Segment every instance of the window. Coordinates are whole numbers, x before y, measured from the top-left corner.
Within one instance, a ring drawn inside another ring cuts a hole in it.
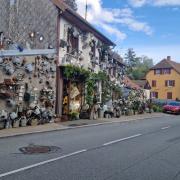
[[[167,99],[172,99],[172,92],[168,92],[167,95]]]
[[[152,87],[156,87],[156,80],[152,80]]]
[[[156,98],[157,100],[158,96],[158,92],[151,92],[151,98]]]
[[[159,75],[161,74],[161,69],[155,69],[154,72],[154,74]]]
[[[69,46],[67,48],[67,52],[69,53],[73,53],[73,54],[79,50],[79,39],[77,35],[77,37],[73,35],[72,30],[70,29],[68,29],[68,36],[67,40],[69,44]]]
[[[174,87],[175,85],[175,80],[166,80],[165,82],[165,86],[168,87]]]
[[[171,74],[171,69],[169,68],[164,68],[166,69],[162,69],[162,74]]]
[[[97,56],[96,55],[96,43],[93,39],[91,49],[92,54],[93,52],[93,57]]]
[[[10,4],[12,7],[15,3],[15,0],[10,0]]]

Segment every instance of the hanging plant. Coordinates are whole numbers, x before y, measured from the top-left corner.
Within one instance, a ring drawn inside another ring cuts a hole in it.
[[[90,71],[89,73],[89,71],[82,68],[70,65],[68,65],[64,67],[63,73],[64,77],[70,80],[72,80],[79,79],[84,81],[88,78],[89,78]]]

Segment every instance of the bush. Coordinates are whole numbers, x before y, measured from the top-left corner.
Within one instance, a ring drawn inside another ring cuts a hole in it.
[[[155,104],[152,106],[153,111],[156,112],[163,112],[163,110],[162,106]]]

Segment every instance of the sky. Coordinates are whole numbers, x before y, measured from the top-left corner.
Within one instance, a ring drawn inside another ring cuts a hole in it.
[[[173,61],[180,62],[180,0],[87,0],[88,6],[88,13],[87,20],[108,37],[115,42],[117,46],[116,46],[115,50],[119,52],[123,57],[128,48],[133,48],[138,56],[146,55],[154,60],[154,63],[156,63],[170,55]],[[84,18],[85,14],[85,6],[86,0],[76,0],[78,5],[78,11]]]

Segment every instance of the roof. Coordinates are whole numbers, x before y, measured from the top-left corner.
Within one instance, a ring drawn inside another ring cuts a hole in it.
[[[80,29],[87,32],[91,32],[93,34],[100,40],[110,46],[115,46],[115,43],[113,42],[99,31],[94,27],[85,19],[76,12],[73,10],[61,0],[51,0],[53,4],[57,6],[62,12],[61,14],[66,20],[70,22],[76,26]]]
[[[134,82],[129,78],[126,76],[124,78],[124,83],[126,86],[127,87],[128,87],[132,89],[139,89],[137,90],[141,89],[139,85]]]
[[[140,87],[144,89],[150,89],[150,86],[147,80],[133,80],[134,83]]]
[[[126,66],[123,61],[123,59],[118,53],[111,50],[110,52],[109,50],[109,54],[112,58],[113,59],[125,66]]]
[[[174,61],[166,59],[164,59],[161,61],[153,67],[152,66],[151,70],[157,69],[168,68],[172,68],[178,72],[180,75],[180,63],[178,63]]]

